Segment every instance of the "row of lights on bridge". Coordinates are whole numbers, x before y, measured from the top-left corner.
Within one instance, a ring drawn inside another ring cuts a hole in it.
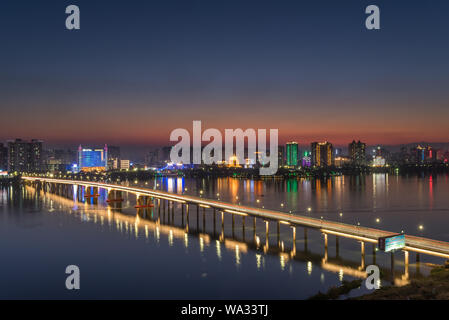
[[[48,176],[53,177],[53,174],[37,174],[39,175],[33,174],[33,176]],[[424,228],[424,227],[422,224],[418,225],[418,228],[421,232]],[[380,218],[376,218],[374,222],[379,223],[381,222]],[[200,197],[204,194],[203,189],[198,192],[200,193]],[[308,206],[307,211],[307,212],[311,212],[313,208],[309,207]],[[220,200],[220,195],[218,192],[216,195],[218,200]],[[338,216],[343,217],[343,213],[341,211]],[[284,208],[284,203],[280,203],[281,208]],[[184,188],[184,192],[188,192],[188,188]],[[256,199],[256,203],[260,203],[260,199]],[[58,176],[66,178],[68,176],[64,175],[65,176],[60,175]],[[158,182],[156,185],[158,188],[160,185]],[[237,201],[239,198],[237,195],[235,198]],[[357,222],[357,226],[360,226],[360,222]],[[138,182],[136,179],[135,183],[137,184]],[[144,184],[148,185],[148,181]],[[289,213],[291,214],[292,212],[290,209]],[[319,218],[323,219],[323,215]],[[404,233],[403,229],[400,233]],[[88,175],[87,177],[85,178],[90,179]],[[95,176],[93,180],[96,180]],[[264,208],[264,206],[261,207]]]

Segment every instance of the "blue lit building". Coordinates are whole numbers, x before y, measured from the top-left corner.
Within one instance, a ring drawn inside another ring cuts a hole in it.
[[[108,149],[106,144],[104,148],[84,148],[80,145],[78,149],[78,170],[83,171],[102,171],[107,170]]]

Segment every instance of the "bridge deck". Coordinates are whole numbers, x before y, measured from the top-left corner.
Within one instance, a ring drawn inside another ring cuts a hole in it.
[[[380,237],[390,236],[398,233],[360,226],[356,226],[343,223],[320,219],[294,214],[288,214],[280,211],[233,204],[221,201],[194,196],[186,195],[180,195],[158,190],[124,186],[99,182],[91,182],[75,180],[53,179],[49,178],[29,177],[21,177],[26,181],[43,181],[51,183],[66,184],[96,187],[127,192],[142,196],[149,196],[188,204],[192,204],[206,206],[224,211],[230,213],[242,214],[259,218],[266,220],[276,221],[294,226],[300,226],[318,229],[325,233],[333,234],[362,241],[376,243]],[[416,236],[406,235],[406,250],[418,252],[431,255],[449,258],[449,243]]]

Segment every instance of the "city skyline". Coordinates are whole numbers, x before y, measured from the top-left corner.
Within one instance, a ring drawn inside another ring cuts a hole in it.
[[[81,9],[82,29],[72,32],[63,29],[66,2],[57,5],[30,3],[24,13],[21,4],[8,3],[0,15],[4,27],[0,32],[6,46],[0,55],[5,63],[1,77],[0,101],[4,116],[0,120],[0,138],[5,140],[17,137],[28,139],[37,137],[51,144],[96,144],[106,142],[116,145],[167,145],[171,130],[178,128],[189,128],[192,120],[201,120],[208,128],[278,128],[281,145],[292,139],[304,143],[329,140],[335,145],[344,145],[356,138],[369,144],[396,145],[421,141],[444,142],[449,141],[447,94],[449,65],[445,61],[449,53],[447,20],[445,14],[449,8],[448,2],[436,1],[429,5],[398,1],[377,1],[382,15],[382,30],[368,31],[364,25],[366,1],[350,1],[338,3],[257,2],[257,11],[252,4],[233,1],[225,3],[181,2],[150,4],[143,2],[125,8],[119,4],[108,4],[107,10],[101,5],[85,1],[77,1]],[[413,22],[404,24],[404,14]]]

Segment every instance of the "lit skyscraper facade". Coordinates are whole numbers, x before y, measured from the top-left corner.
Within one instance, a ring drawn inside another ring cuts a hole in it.
[[[3,145],[3,143],[0,143],[0,171],[6,171],[8,168],[8,148]]]
[[[15,171],[20,172],[38,172],[42,171],[43,166],[42,155],[42,141],[34,139],[30,141],[24,141],[20,139],[16,139],[15,141],[8,141],[8,171],[13,172]]]
[[[348,146],[348,152],[353,164],[360,165],[361,165],[365,164],[366,160],[366,144],[362,142],[353,140]]]
[[[311,144],[312,164],[313,166],[320,167],[332,166],[333,164],[333,147],[331,143],[327,142],[314,142]]]
[[[302,159],[302,166],[305,167],[310,167],[311,165],[311,152],[307,151],[305,151],[303,156]]]
[[[286,165],[290,167],[294,167],[298,166],[298,158],[299,152],[298,143],[296,142],[287,142],[286,147]]]
[[[285,150],[284,146],[278,146],[278,166],[281,167],[285,165],[285,160],[284,162],[285,156]]]
[[[78,149],[78,166],[79,170],[84,171],[100,171],[107,170],[108,166],[107,162],[108,156],[108,149],[106,144],[104,148],[84,148],[80,145]]]

